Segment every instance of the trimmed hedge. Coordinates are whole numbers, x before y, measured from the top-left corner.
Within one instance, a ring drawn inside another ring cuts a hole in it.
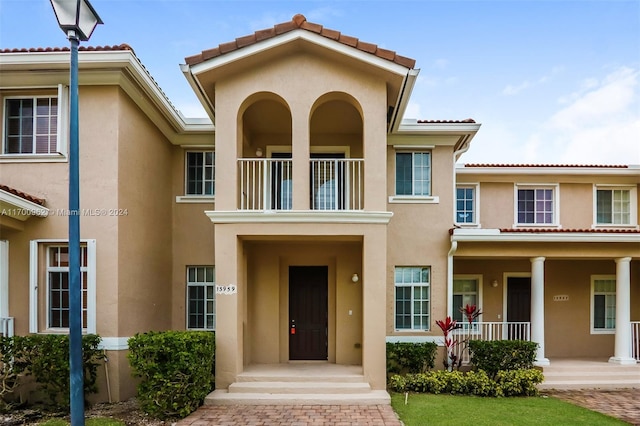
[[[389,385],[392,390],[398,392],[411,392],[441,394],[442,393],[464,395],[473,395],[486,397],[519,396],[534,396],[539,394],[536,385],[543,381],[543,374],[538,370],[532,369],[525,370],[499,371],[495,379],[491,379],[485,371],[481,370],[464,373],[459,371],[450,371],[443,370],[414,374],[409,374],[405,376],[393,375],[389,381]]]
[[[401,374],[410,373],[420,373],[434,367],[437,348],[437,344],[433,342],[415,343],[402,342],[390,343],[386,343],[387,373]]]
[[[32,376],[46,397],[45,403],[56,409],[69,409],[70,400],[69,335],[29,335],[25,336],[4,337],[0,338],[0,348],[3,352],[0,357],[3,362],[2,370],[7,378],[21,374]],[[99,336],[91,334],[82,336],[83,365],[84,375],[84,395],[97,392],[97,371],[98,367],[104,359],[104,353],[98,346],[101,340]],[[12,362],[7,363],[8,356],[12,357]]]
[[[137,334],[129,339],[129,352],[127,356],[135,377],[141,378],[138,388],[138,399],[141,409],[148,414],[162,419],[186,416],[197,409],[214,386],[215,336],[213,332],[199,331],[167,331]]]
[[[531,369],[535,360],[538,344],[534,342],[518,340],[503,340],[493,341],[471,340],[469,343],[469,349],[471,356],[471,362],[476,369],[485,371],[494,379],[499,371],[507,371],[514,370]]]

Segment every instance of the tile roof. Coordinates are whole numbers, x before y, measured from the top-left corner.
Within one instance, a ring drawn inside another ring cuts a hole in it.
[[[41,206],[44,206],[45,200],[28,194],[13,188],[7,186],[0,183],[0,190],[4,191],[21,198],[28,201],[32,202]]]
[[[38,53],[59,52],[63,52],[71,50],[69,47],[40,47],[38,48],[8,48],[0,49],[0,53]],[[109,46],[80,46],[78,51],[120,51],[127,50],[132,52],[135,54],[132,48],[128,44],[124,44]]]
[[[595,164],[591,165],[573,164],[508,164],[473,163],[469,164],[464,164],[464,167],[473,168],[542,168],[628,168],[628,165],[609,165]]]
[[[579,229],[546,228],[545,228],[504,228],[499,230],[502,233],[609,233],[640,234],[640,229],[620,228],[609,228],[595,229],[591,228]]]
[[[203,51],[199,54],[184,58],[188,65],[196,65],[205,61],[262,41],[294,30],[301,29],[311,32],[360,50],[374,55],[383,59],[388,60],[408,68],[414,68],[416,60],[401,56],[394,51],[381,48],[374,44],[361,41],[357,38],[342,34],[338,31],[325,28],[321,25],[313,23],[307,21],[305,16],[301,14],[296,14],[291,20],[283,23],[277,24],[274,27],[256,31],[252,34],[237,38],[233,41],[221,44],[214,48]]]
[[[426,123],[432,124],[451,123],[476,123],[475,119],[470,118],[466,118],[468,119],[458,120],[417,120],[417,123],[425,124]]]

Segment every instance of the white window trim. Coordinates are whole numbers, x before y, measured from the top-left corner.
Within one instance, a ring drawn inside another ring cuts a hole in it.
[[[216,157],[214,149],[186,149],[184,152],[184,175],[183,196],[176,196],[176,203],[210,203],[215,201],[216,165]],[[188,178],[188,153],[205,153],[210,152],[214,155],[213,169],[214,177],[213,175],[214,195],[196,194],[187,194]]]
[[[38,310],[39,306],[38,295],[38,282],[39,272],[38,268],[39,262],[38,256],[39,248],[43,245],[54,245],[59,244],[68,245],[68,240],[64,239],[39,239],[30,241],[29,274],[29,291],[30,295],[29,310],[29,333],[58,333],[68,330],[60,328],[51,329],[47,328],[40,330],[38,326]],[[87,328],[83,329],[83,333],[96,334],[96,239],[82,239],[81,244],[86,244],[87,250],[87,320]],[[46,277],[42,285],[47,286]]]
[[[186,265],[185,284],[185,327],[187,330],[202,331],[215,331],[217,324],[217,305],[216,308],[216,312],[214,315],[215,321],[214,319],[215,325],[213,329],[203,328],[192,328],[188,326],[189,324],[189,268],[206,267],[212,267],[214,270],[214,281],[212,284],[214,288],[214,294],[215,302],[217,303],[216,283],[215,274],[215,265]]]
[[[402,266],[395,266],[393,272],[393,322],[394,332],[399,333],[424,333],[431,332],[432,312],[432,266],[412,266],[404,265]],[[429,323],[427,329],[419,329],[413,328],[413,291],[412,294],[412,301],[411,318],[412,328],[404,329],[400,329],[396,327],[396,295],[395,291],[397,287],[395,280],[395,272],[396,268],[413,268],[411,267],[420,268],[429,268],[429,282],[425,285],[420,285],[417,283],[413,283],[410,285],[402,285],[399,287],[404,287],[427,286],[429,289]]]
[[[594,326],[594,288],[596,280],[616,280],[616,275],[591,275],[590,280],[590,334],[600,335],[601,334],[615,334],[615,327],[610,329],[596,329]],[[617,292],[617,283],[616,285],[616,294]]]
[[[439,196],[433,195],[434,193],[433,152],[434,146],[430,145],[414,146],[394,145],[394,178],[393,187],[394,195],[388,197],[388,202],[391,204],[439,204]],[[396,153],[423,153],[427,151],[430,155],[430,191],[431,195],[399,195],[395,194],[396,188],[396,168],[397,166]]]
[[[57,142],[56,153],[46,154],[4,154],[6,133],[6,129],[4,124],[6,121],[6,99],[17,99],[45,97],[53,97],[50,95],[41,95],[35,94],[30,96],[26,95],[11,95],[2,97],[2,138],[0,150],[0,163],[25,162],[68,162],[67,154],[69,133],[68,127],[69,123],[69,87],[60,83],[57,87],[58,110],[57,123]],[[52,89],[52,87],[41,87],[37,88],[18,88],[27,92],[31,91],[35,93],[43,90]]]
[[[514,186],[514,201],[513,205],[514,211],[514,221],[512,227],[515,228],[533,228],[537,227],[542,228],[561,228],[561,224],[559,223],[560,201],[560,191],[559,184],[546,184],[524,183],[516,183]],[[523,190],[534,189],[553,189],[553,219],[552,223],[518,223],[518,190]]]
[[[480,204],[480,183],[457,183],[454,188],[454,222],[457,226],[461,227],[465,227],[472,228],[480,227],[480,212],[479,208]],[[474,188],[474,202],[473,206],[474,212],[474,222],[457,222],[457,188]]]
[[[477,305],[477,309],[482,311],[483,301],[483,274],[453,274],[453,280],[477,280],[478,284],[477,295],[478,302]],[[452,289],[451,297],[453,298],[454,293]],[[482,317],[478,320],[482,322]]]
[[[637,186],[629,185],[613,185],[593,184],[593,206],[592,229],[622,228],[627,229],[631,228],[634,229],[640,229],[638,224],[637,199]],[[630,190],[630,223],[626,224],[601,224],[597,223],[597,190]]]

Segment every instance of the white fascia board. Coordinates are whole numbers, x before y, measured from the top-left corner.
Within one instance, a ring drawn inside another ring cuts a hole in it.
[[[14,214],[7,214],[7,216],[23,221],[24,221],[31,216],[39,216],[44,217],[49,215],[49,209],[3,190],[0,190],[0,203],[4,203],[12,207],[5,209],[10,213],[16,213]]]
[[[624,233],[570,232],[566,233],[558,232],[543,232],[539,233],[527,232],[509,232],[501,233],[499,229],[455,229],[450,241],[463,242],[559,242],[563,243],[584,242],[617,242],[624,243],[633,242],[640,243],[640,234],[636,233]]]
[[[532,167],[464,167],[464,165],[458,165],[455,170],[456,174],[465,175],[475,175],[479,174],[498,175],[515,175],[519,174],[526,175],[550,175],[573,176],[588,176],[592,175],[605,176],[625,176],[636,177],[640,183],[640,166],[629,166],[625,168],[589,167],[556,167],[552,166]]]
[[[390,128],[388,133],[396,133],[404,115],[419,73],[420,69],[410,69],[404,79],[402,85],[396,104],[394,107],[394,114]]]
[[[414,119],[406,119],[401,122],[396,134],[475,134],[480,129],[481,125],[480,123],[419,123]]]
[[[372,224],[388,224],[394,212],[380,211],[300,211],[288,210],[288,211],[207,211],[203,212],[209,217],[212,222],[218,224],[227,223],[333,223],[340,224],[349,223]]]
[[[296,40],[304,40],[342,54],[372,65],[398,75],[406,75],[408,71],[407,67],[401,65],[336,41],[303,29],[297,29],[253,44],[216,57],[190,67],[192,75],[197,75],[259,53]]]

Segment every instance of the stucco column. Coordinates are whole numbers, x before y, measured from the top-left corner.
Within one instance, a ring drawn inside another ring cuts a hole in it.
[[[371,231],[366,231],[363,242],[363,269],[361,282],[363,299],[363,339],[362,362],[364,375],[373,390],[386,390],[386,314],[386,249],[387,245],[386,226],[377,225]]]
[[[231,231],[231,226],[216,225],[215,240],[216,286],[228,286],[226,294],[216,293],[216,361],[215,376],[217,389],[224,389],[234,382],[238,373],[242,372],[243,362],[243,337],[241,297],[246,288],[240,281],[239,270],[239,242],[235,233]],[[235,292],[231,286],[235,286]]]
[[[310,144],[309,111],[304,108],[292,111],[292,157],[293,169],[292,173],[293,189],[293,197],[292,204],[293,210],[310,210],[310,186],[304,183],[310,182]]]
[[[609,359],[609,362],[620,364],[635,364],[636,360],[631,357],[631,340],[630,305],[630,265],[631,257],[625,257],[616,259],[616,310],[615,333],[615,343],[614,356]]]
[[[549,365],[549,360],[545,358],[544,345],[544,329],[545,325],[544,316],[544,257],[537,257],[529,259],[532,263],[531,276],[531,339],[539,345],[537,351],[535,364],[540,366]]]

